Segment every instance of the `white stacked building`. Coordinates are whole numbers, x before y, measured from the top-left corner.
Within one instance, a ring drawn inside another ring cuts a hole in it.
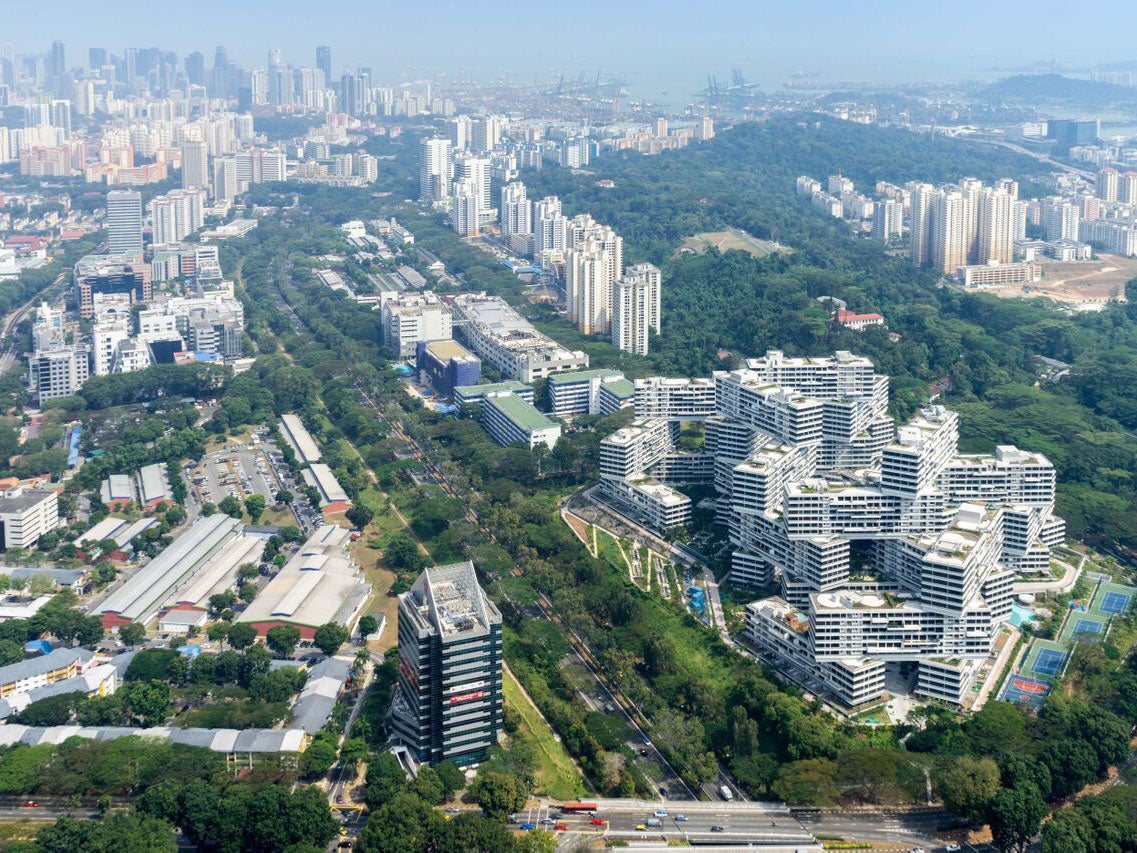
[[[662,459],[667,434],[655,423],[706,420],[705,454],[712,456],[718,520],[728,526],[734,552],[730,579],[738,586],[761,588],[778,582],[781,594],[749,605],[747,635],[766,658],[808,673],[847,706],[856,706],[881,697],[887,669],[910,679],[915,694],[961,705],[1011,610],[1013,576],[1046,572],[1051,548],[1064,541],[1064,522],[1054,514],[1055,469],[1044,456],[1001,445],[991,456],[958,454],[958,416],[940,406],[927,406],[907,424],[896,428],[887,414],[888,381],[869,360],[843,351],[825,358],[789,358],[773,350],[738,370],[715,374],[713,413],[706,404],[705,383],[658,379],[636,381],[636,416],[647,419],[607,439],[601,450],[601,477],[626,481],[647,448]]]

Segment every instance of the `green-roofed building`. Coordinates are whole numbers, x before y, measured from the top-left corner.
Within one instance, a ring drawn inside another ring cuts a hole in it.
[[[634,387],[620,371],[604,368],[590,370],[556,373],[548,378],[549,399],[554,413],[562,418],[580,414],[608,414],[633,405]]]
[[[502,382],[473,385],[455,386],[453,390],[453,402],[459,406],[479,406],[486,397],[493,396],[512,395],[518,397],[528,403],[533,404],[535,400],[533,387],[515,380],[507,380]]]
[[[489,434],[501,445],[510,446],[519,442],[526,444],[531,449],[540,443],[552,450],[561,435],[561,426],[540,412],[530,403],[511,393],[497,396],[485,396],[482,401],[482,424]]]

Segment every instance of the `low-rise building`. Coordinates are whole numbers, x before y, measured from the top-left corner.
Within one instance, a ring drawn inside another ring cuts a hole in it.
[[[548,378],[548,391],[553,413],[559,417],[569,417],[579,414],[609,414],[631,404],[635,389],[621,372],[605,368],[590,370],[555,373]]]
[[[452,397],[455,387],[474,386],[480,379],[481,363],[479,359],[459,344],[451,340],[427,342],[421,341],[416,345],[416,363],[421,379],[430,385],[440,397]]]
[[[350,498],[341,485],[329,466],[323,463],[314,463],[302,471],[303,478],[308,485],[316,488],[320,495],[321,501],[321,508],[327,511],[336,511],[347,508],[350,503]]]
[[[499,396],[485,396],[482,402],[482,423],[489,434],[503,447],[521,443],[531,449],[539,444],[545,445],[549,450],[553,449],[561,434],[561,427],[521,398],[510,394]]]
[[[41,537],[59,526],[58,497],[54,491],[18,487],[4,492],[0,499],[0,551],[15,548],[28,549],[34,547]]]
[[[283,414],[281,418],[281,432],[286,441],[291,446],[301,464],[311,464],[317,462],[322,458],[319,446],[303,424],[300,418],[294,414]]]

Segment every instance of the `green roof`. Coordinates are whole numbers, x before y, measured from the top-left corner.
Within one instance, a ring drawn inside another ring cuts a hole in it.
[[[454,395],[465,399],[478,398],[488,393],[532,391],[532,387],[515,380],[508,380],[502,382],[463,386],[455,386]]]
[[[548,379],[550,384],[565,384],[590,381],[595,378],[618,377],[623,379],[623,374],[618,371],[606,368],[599,368],[590,370],[567,372],[559,372],[551,374]]]
[[[520,428],[526,430],[537,430],[556,426],[556,424],[530,404],[516,396],[511,395],[507,396],[486,398],[484,403],[492,406],[497,409]]]
[[[634,383],[624,378],[622,378],[608,383],[604,383],[603,388],[609,393],[620,398],[629,398],[634,396]]]

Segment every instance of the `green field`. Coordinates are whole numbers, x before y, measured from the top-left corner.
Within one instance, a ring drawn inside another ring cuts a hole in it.
[[[503,691],[505,703],[516,711],[521,719],[521,732],[533,744],[537,765],[536,774],[537,788],[536,793],[563,800],[569,800],[583,796],[587,793],[580,775],[573,762],[532,703],[525,697],[517,681],[508,669],[503,674]]]
[[[762,257],[775,251],[788,252],[792,250],[781,244],[755,237],[737,228],[730,228],[723,231],[703,232],[684,239],[679,252],[686,250],[702,254],[712,247],[721,252],[735,250],[744,251],[755,257]]]

